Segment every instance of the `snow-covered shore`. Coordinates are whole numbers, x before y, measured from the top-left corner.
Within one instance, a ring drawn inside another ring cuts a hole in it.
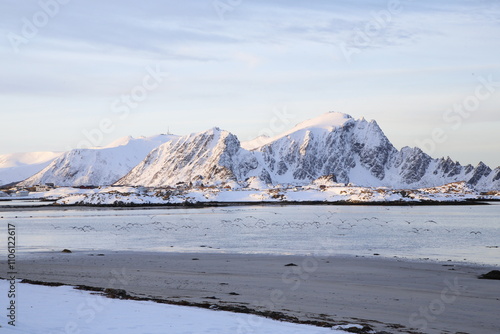
[[[264,189],[223,187],[189,188],[176,189],[172,188],[154,188],[115,186],[104,187],[93,189],[81,189],[69,187],[63,187],[44,192],[32,193],[26,198],[33,199],[53,200],[56,205],[108,205],[119,206],[142,205],[220,204],[285,203],[314,203],[363,204],[397,204],[401,203],[426,204],[432,204],[469,203],[475,201],[500,200],[500,192],[480,193],[470,188],[463,182],[457,182],[438,187],[417,189],[396,189],[335,185],[329,186],[319,185],[313,185],[305,187],[277,187]]]
[[[201,333],[234,334],[299,333],[304,334],[341,333],[330,328],[340,325],[354,324],[374,328],[364,333],[422,333],[433,334],[462,332],[489,334],[499,333],[497,282],[476,278],[496,267],[450,262],[415,261],[374,257],[350,257],[321,255],[295,256],[246,254],[119,252],[103,252],[101,256],[91,256],[89,252],[62,253],[58,252],[37,253],[33,258],[24,256],[17,261],[19,278],[48,282],[58,282],[73,286],[85,285],[99,292],[106,288],[115,290],[110,293],[120,298],[136,297],[141,300],[108,299],[101,296],[67,287],[49,287],[18,284],[16,297],[17,313],[16,330],[5,333],[53,334],[60,333],[157,333],[194,334]],[[270,318],[304,323],[311,321],[328,327],[321,328],[274,321],[256,316],[252,311],[258,311]],[[7,296],[7,281],[0,281],[0,294]],[[176,305],[157,304],[143,299],[175,303]],[[202,305],[206,309],[179,307],[185,305]],[[225,313],[232,309],[241,309],[249,313]],[[0,276],[5,277],[5,266],[1,266]]]
[[[17,303],[12,319],[3,317],[0,332],[7,334],[27,334],[68,333],[90,334],[101,333],[114,334],[159,333],[178,333],[203,334],[207,333],[228,334],[243,333],[244,326],[250,326],[244,321],[249,317],[238,313],[222,312],[191,307],[160,304],[149,301],[138,301],[111,299],[85,291],[76,290],[68,286],[54,287],[16,283],[16,297],[11,299]],[[257,317],[253,317],[250,324],[261,334],[340,334],[346,332],[306,325],[283,322]],[[10,283],[6,280],[0,280],[0,291],[7,293]],[[1,299],[6,302],[3,306],[7,307],[7,300]]]

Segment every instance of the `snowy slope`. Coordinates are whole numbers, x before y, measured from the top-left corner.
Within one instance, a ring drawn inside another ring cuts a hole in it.
[[[262,137],[245,143],[243,148],[236,137],[230,133],[216,128],[204,132],[183,137],[176,141],[161,146],[116,184],[123,185],[174,186],[181,182],[208,185],[217,185],[228,183],[244,186],[259,184],[276,185],[306,185],[323,176],[333,175],[337,182],[354,184],[360,186],[407,188],[433,187],[452,182],[466,181],[472,186],[480,190],[499,189],[500,171],[493,172],[488,166],[481,163],[476,166],[462,166],[449,158],[434,159],[419,149],[406,147],[399,151],[393,146],[375,121],[357,120],[346,114],[335,112],[330,112],[298,124],[293,128],[272,138]]]
[[[296,137],[301,135],[306,131],[313,131],[324,130],[331,131],[342,126],[347,122],[353,120],[350,116],[342,113],[330,112],[331,113],[326,113],[318,117],[301,122],[291,129],[283,133],[277,135],[273,137],[269,137],[265,135],[262,135],[254,139],[240,143],[242,147],[247,150],[253,150],[285,137],[289,136],[293,134]]]
[[[125,137],[103,148],[81,149],[75,149],[65,153],[56,159],[41,171],[25,180],[20,184],[23,186],[31,186],[36,184],[53,183],[59,186],[100,185],[108,185],[115,182],[128,172],[136,165],[144,159],[149,152],[160,145],[178,137],[171,135],[160,135],[152,137],[144,137],[135,139],[131,137]]]
[[[50,164],[54,159],[63,154],[62,152],[31,152],[27,153],[17,153],[0,155],[0,186],[11,183],[21,181],[34,174],[40,171]]]
[[[250,140],[242,142],[241,143],[241,147],[247,150],[253,150],[266,144],[270,142],[271,140],[272,139],[268,136],[266,135],[262,135]]]
[[[329,112],[321,115],[315,118],[310,119],[299,123],[296,126],[285,132],[269,139],[267,143],[263,144],[265,145],[286,137],[290,137],[301,140],[299,139],[307,132],[331,132],[346,125],[348,123],[354,122],[354,119],[350,116],[346,114],[337,112]]]

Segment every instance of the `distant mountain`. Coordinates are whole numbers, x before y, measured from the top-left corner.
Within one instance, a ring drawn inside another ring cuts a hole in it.
[[[29,153],[16,153],[0,155],[0,186],[21,181],[42,170],[56,158],[64,153],[61,152],[31,152]]]
[[[215,128],[201,133],[184,136],[160,146],[154,150],[137,166],[117,182],[118,185],[176,186],[179,182],[208,185],[237,184],[244,187],[250,182],[254,184],[281,185],[306,185],[319,178],[327,176],[334,177],[339,183],[350,183],[361,186],[382,186],[394,188],[415,188],[437,186],[451,182],[466,181],[472,186],[482,190],[500,189],[500,167],[493,171],[481,162],[475,167],[470,165],[462,166],[448,158],[434,159],[419,149],[406,147],[398,151],[391,143],[375,121],[356,120],[346,114],[331,112],[301,123],[284,133],[272,138],[262,137],[244,144],[244,149],[234,134]]]
[[[80,149],[75,149],[61,155],[54,160],[44,169],[20,183],[21,186],[30,186],[38,184],[51,183],[60,186],[101,185],[109,185],[114,183],[130,171],[135,166],[143,160],[150,151],[164,143],[177,138],[177,136],[169,135],[159,135],[152,137],[144,137],[135,139],[131,137],[122,138],[107,146],[102,148]]]

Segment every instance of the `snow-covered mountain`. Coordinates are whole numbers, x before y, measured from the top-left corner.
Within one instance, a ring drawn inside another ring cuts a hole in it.
[[[30,186],[38,184],[51,183],[60,186],[101,185],[109,185],[115,182],[125,175],[135,166],[143,160],[150,151],[164,143],[177,138],[177,136],[169,135],[160,135],[151,137],[143,137],[135,139],[131,137],[124,137],[107,146],[101,148],[81,149],[74,149],[63,154],[50,163],[49,165],[39,172],[20,183],[21,186]]]
[[[27,153],[16,153],[0,155],[0,186],[21,181],[40,171],[50,164],[54,159],[63,154],[62,152],[31,152]]]
[[[76,149],[60,155],[42,170],[22,182],[22,187],[51,182],[61,186],[94,185],[123,185],[156,187],[183,184],[212,186],[262,187],[278,185],[307,185],[319,180],[369,187],[410,188],[434,187],[453,182],[464,181],[478,190],[500,190],[500,166],[493,170],[481,162],[476,166],[463,166],[449,158],[434,159],[418,148],[403,147],[400,151],[394,147],[374,120],[356,119],[343,113],[331,112],[298,124],[290,130],[274,137],[260,137],[242,144],[235,135],[215,127],[206,131],[181,137],[168,135],[134,139],[130,137],[123,138],[103,148]]]
[[[467,181],[470,185],[482,190],[500,189],[500,167],[493,171],[481,162],[475,167],[470,165],[462,166],[449,158],[434,159],[419,149],[406,147],[398,151],[391,143],[375,121],[356,120],[346,114],[331,112],[301,123],[284,133],[272,138],[263,138],[245,143],[243,148],[236,136],[226,131],[215,128],[201,133],[188,135],[162,145],[152,152],[137,166],[116,183],[120,185],[174,186],[180,182],[209,185],[220,185],[226,183],[238,184],[244,186],[248,184],[289,185],[306,185],[321,177],[329,176],[342,183],[351,183],[361,186],[383,186],[395,188],[415,188],[437,186],[450,182]]]
[[[253,150],[263,161],[264,169],[263,173],[268,176],[265,181],[269,183],[281,183],[306,184],[319,177],[326,175],[335,175],[338,182],[364,184],[368,185],[377,184],[385,178],[385,168],[390,156],[397,151],[387,139],[375,121],[368,122],[363,119],[357,121],[345,114],[332,112],[324,114],[316,118],[300,123],[290,130],[276,137],[270,139],[267,143]]]
[[[257,167],[258,163],[254,156],[249,152],[241,148],[240,143],[236,136],[218,128],[213,128],[204,132],[188,135],[166,143],[153,150],[142,162],[123,178],[115,184],[120,185],[141,185],[154,186],[175,185],[179,183],[185,183],[219,185],[224,182],[240,181],[246,178],[248,171]]]

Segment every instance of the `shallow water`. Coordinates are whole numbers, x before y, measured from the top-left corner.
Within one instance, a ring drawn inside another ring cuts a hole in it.
[[[50,205],[54,203],[54,201],[42,201],[34,199],[33,200],[19,199],[15,199],[13,200],[0,200],[0,208],[3,207],[26,206],[24,207],[31,206],[45,206]]]
[[[309,254],[313,253],[346,255],[400,257],[423,259],[464,261],[496,265],[500,263],[500,202],[491,205],[451,206],[284,206],[245,206],[218,208],[186,208],[122,209],[102,208],[34,209],[19,211],[4,208],[0,209],[0,234],[6,236],[7,223],[15,224],[18,256],[27,256],[28,252],[57,251],[67,248],[75,251],[134,250],[138,251],[217,252],[285,254]],[[7,238],[1,237],[0,248],[7,249]]]

